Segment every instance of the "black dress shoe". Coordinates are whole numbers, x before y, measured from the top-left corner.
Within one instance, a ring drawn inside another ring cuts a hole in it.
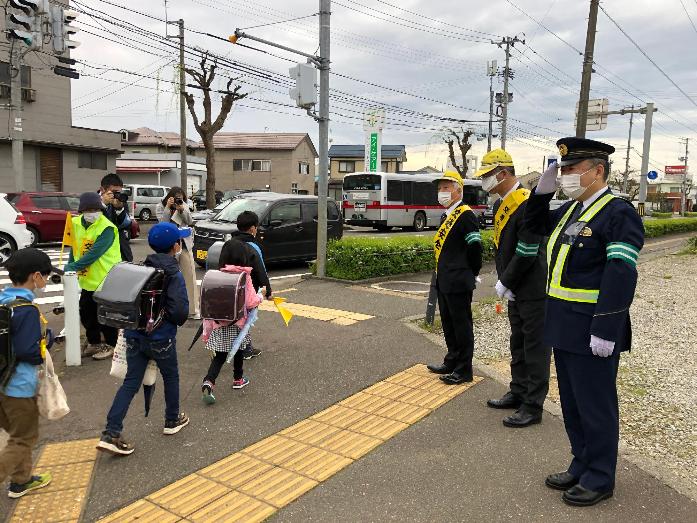
[[[606,492],[598,492],[587,489],[579,484],[577,484],[566,491],[562,494],[562,498],[565,503],[569,505],[585,507],[594,505],[605,499],[607,499],[613,496],[613,489]]]
[[[441,365],[427,365],[427,369],[431,372],[437,374],[450,374],[453,370],[444,364],[439,364]]]
[[[532,414],[519,409],[513,414],[504,418],[503,421],[504,427],[521,428],[541,423],[542,418],[541,414]]]
[[[491,399],[487,401],[487,406],[491,408],[500,409],[519,409],[522,403],[520,399],[511,392],[509,390],[502,398],[498,399]]]
[[[568,472],[563,472],[552,474],[548,476],[545,481],[545,485],[550,488],[557,490],[565,491],[578,484],[579,479],[574,476]]]
[[[455,372],[451,373],[440,377],[440,380],[447,384],[451,385],[455,385],[467,382],[473,382],[473,375],[465,375]]]

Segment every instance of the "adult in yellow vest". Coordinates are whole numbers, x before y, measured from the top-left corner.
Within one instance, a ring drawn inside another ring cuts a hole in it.
[[[432,373],[443,374],[440,379],[447,384],[457,384],[473,380],[472,362],[474,345],[471,304],[477,278],[482,265],[482,247],[477,218],[472,210],[462,202],[463,192],[463,180],[457,172],[447,170],[441,178],[436,180],[438,193],[438,201],[445,209],[441,221],[441,225],[434,238],[434,250],[436,261],[436,284],[441,322],[448,351],[441,365],[427,365]]]
[[[65,271],[76,271],[81,289],[80,304],[80,318],[86,332],[87,344],[83,350],[83,356],[90,356],[98,360],[106,359],[111,357],[118,338],[118,329],[100,324],[97,317],[97,306],[92,295],[114,265],[121,261],[119,238],[116,226],[103,214],[103,205],[100,195],[95,192],[85,192],[80,197],[79,209],[80,215],[72,219],[72,247]]]
[[[545,171],[529,199],[525,214],[525,227],[538,234],[547,236],[548,292],[544,333],[544,342],[553,347],[561,404],[573,458],[566,471],[548,476],[545,483],[550,488],[563,490],[562,501],[574,506],[590,506],[613,496],[619,437],[619,416],[616,379],[621,351],[630,350],[631,328],[629,313],[637,281],[637,259],[644,242],[643,224],[631,203],[613,195],[607,186],[609,155],[615,151],[611,145],[587,139],[570,137],[557,141],[561,158],[561,178],[557,180],[557,167],[555,163]],[[558,209],[550,210],[549,203],[559,185],[570,201]]]
[[[498,148],[483,156],[481,167],[475,174],[475,178],[481,177],[483,190],[499,197],[494,206],[494,230],[495,260],[498,279],[495,287],[499,298],[508,300],[508,314],[510,325],[511,379],[509,390],[502,398],[490,400],[486,403],[490,408],[505,409],[517,409],[513,414],[502,419],[506,427],[525,427],[541,422],[544,401],[549,388],[551,348],[543,343],[543,334],[546,291],[546,263],[541,245],[542,237],[523,228],[523,219],[530,191],[522,187],[516,178],[513,160],[507,152]]]

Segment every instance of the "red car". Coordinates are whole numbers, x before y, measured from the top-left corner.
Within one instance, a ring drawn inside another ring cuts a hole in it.
[[[27,229],[32,234],[32,245],[42,242],[54,242],[62,240],[67,212],[77,213],[79,202],[79,194],[56,192],[24,192],[7,194],[7,198],[16,208],[22,212],[26,219]]]

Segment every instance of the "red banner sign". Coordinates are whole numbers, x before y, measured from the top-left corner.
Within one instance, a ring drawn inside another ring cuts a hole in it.
[[[686,166],[684,165],[679,165],[677,166],[665,166],[665,170],[664,171],[666,175],[672,175],[679,174],[681,175],[686,173]]]

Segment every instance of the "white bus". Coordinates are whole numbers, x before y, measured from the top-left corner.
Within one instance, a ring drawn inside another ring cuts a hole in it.
[[[439,227],[440,218],[444,210],[437,200],[437,186],[433,181],[439,178],[441,174],[403,173],[353,173],[345,176],[343,183],[343,211],[345,223],[350,225],[372,227],[378,230],[387,231],[394,227],[408,227],[420,232],[427,227]],[[480,180],[464,179],[463,201],[480,215],[487,207],[488,194],[482,190]]]

